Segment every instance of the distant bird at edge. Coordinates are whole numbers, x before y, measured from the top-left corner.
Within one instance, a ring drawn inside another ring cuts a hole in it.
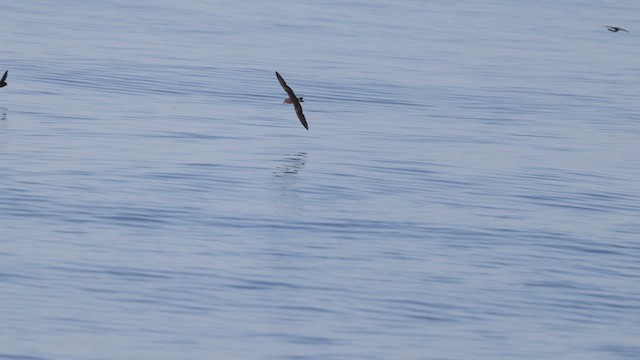
[[[276,71],[276,75],[281,85],[289,97],[283,101],[283,104],[293,104],[297,115],[300,121],[304,127],[308,130],[308,125],[301,106],[300,102],[303,102],[303,97],[298,98],[290,87],[286,83],[279,73]]]
[[[602,25],[600,26],[607,28],[608,31],[612,32],[616,32],[620,31],[629,32],[629,31],[623,28],[618,27],[614,26]]]
[[[8,70],[6,70],[4,74],[0,80],[0,87],[3,87],[7,85],[6,81],[5,81],[7,77],[8,73]]]

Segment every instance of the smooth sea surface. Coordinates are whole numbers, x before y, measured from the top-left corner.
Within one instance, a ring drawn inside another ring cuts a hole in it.
[[[9,69],[8,85],[0,90],[0,360],[208,359],[581,359],[640,359],[640,3],[636,1],[292,1],[192,1],[2,1],[0,72]],[[311,130],[303,129],[275,76],[277,70],[300,97]],[[612,33],[600,25],[618,25],[631,31]]]

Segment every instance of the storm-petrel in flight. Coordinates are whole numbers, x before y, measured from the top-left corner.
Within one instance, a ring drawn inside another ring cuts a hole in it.
[[[7,85],[6,81],[5,81],[7,77],[8,73],[8,69],[4,74],[0,80],[0,87],[3,87]]]
[[[276,75],[281,85],[289,97],[282,102],[288,104],[293,104],[297,115],[300,121],[304,127],[308,130],[308,125],[301,106],[299,102],[303,102],[303,97],[298,98],[290,87],[286,83],[276,70]]]
[[[601,25],[602,26],[606,28],[607,28],[607,30],[612,32],[616,32],[620,31],[629,32],[629,31],[623,28],[613,26]]]

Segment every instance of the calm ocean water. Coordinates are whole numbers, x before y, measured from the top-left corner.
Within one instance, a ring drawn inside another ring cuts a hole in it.
[[[65,1],[15,1],[2,5],[0,72],[9,69],[8,86],[0,90],[0,360],[91,359],[640,359],[640,5],[635,1],[606,2],[396,1],[100,1]],[[273,73],[278,70],[301,97],[311,131],[302,128]],[[620,25],[631,32],[611,33],[599,25]]]

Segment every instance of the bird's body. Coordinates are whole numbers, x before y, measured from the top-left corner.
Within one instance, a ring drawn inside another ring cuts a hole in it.
[[[623,28],[618,27],[614,26],[602,25],[603,27],[607,28],[608,31],[612,32],[616,32],[620,31],[629,32],[629,31]]]
[[[290,87],[286,83],[276,70],[276,75],[281,85],[289,97],[285,99],[283,103],[288,104],[293,104],[297,115],[300,121],[304,127],[308,130],[308,125],[301,106],[299,102],[303,102],[303,97],[298,98]]]
[[[283,104],[292,104],[293,102],[290,98],[286,98],[283,102]],[[303,97],[300,97],[298,98],[299,102],[304,102]]]
[[[3,87],[7,85],[6,80],[6,79],[8,75],[8,69],[4,74],[0,80],[0,87]]]

